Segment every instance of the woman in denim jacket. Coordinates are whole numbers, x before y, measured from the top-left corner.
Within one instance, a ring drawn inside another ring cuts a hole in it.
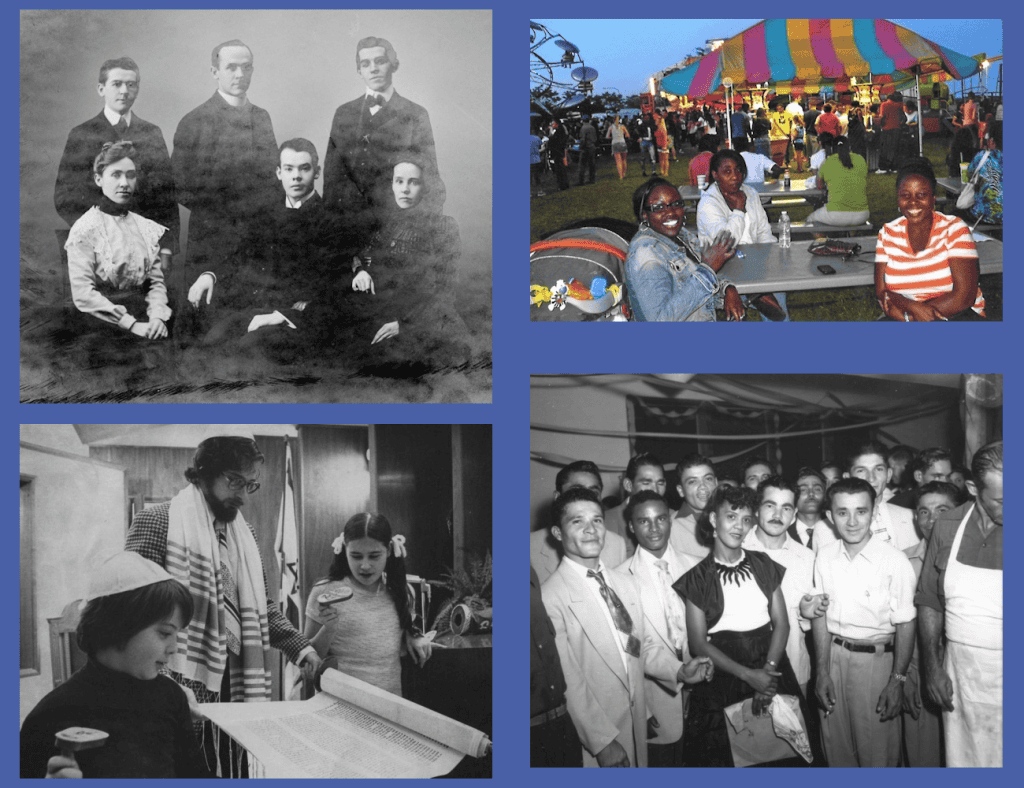
[[[694,235],[684,228],[685,209],[678,191],[663,178],[653,178],[639,188],[633,195],[633,208],[641,227],[632,240],[625,263],[626,289],[635,321],[715,321],[715,306],[724,309],[728,320],[742,320],[744,309],[736,288],[716,273],[734,253],[735,239],[727,232],[722,232],[702,248]]]

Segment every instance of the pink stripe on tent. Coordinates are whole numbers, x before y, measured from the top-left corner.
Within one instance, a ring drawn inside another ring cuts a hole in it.
[[[767,51],[764,22],[760,22],[743,33],[743,49],[746,71],[746,79],[748,83],[755,83],[771,81],[771,73],[767,58]]]
[[[899,40],[896,26],[887,20],[879,19],[875,23],[877,41],[886,55],[892,59],[897,69],[909,69],[916,64],[915,58],[907,52]]]
[[[829,19],[810,19],[809,24],[810,42],[813,53],[820,67],[820,73],[823,78],[838,78],[844,74],[844,66],[836,54],[832,40],[831,28]]]
[[[700,63],[691,83],[689,95],[696,96],[705,96],[715,87],[714,80],[719,69],[721,50],[716,50],[715,52],[701,59]]]

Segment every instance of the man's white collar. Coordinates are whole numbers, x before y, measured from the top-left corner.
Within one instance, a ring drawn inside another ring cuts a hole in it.
[[[104,104],[103,113],[112,126],[116,126],[122,117],[130,128],[132,120],[132,113],[130,109],[122,116],[115,112],[105,105]]]

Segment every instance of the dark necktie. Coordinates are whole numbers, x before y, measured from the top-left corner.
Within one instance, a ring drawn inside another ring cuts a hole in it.
[[[232,574],[225,559],[228,549],[226,535],[226,525],[216,521],[215,526],[221,553],[220,568],[225,608],[225,632],[228,650],[235,655],[240,655],[240,646],[241,628],[237,587]]]
[[[807,545],[808,549],[813,549],[813,528],[809,527],[806,529],[807,539]]]
[[[128,129],[128,125],[126,121],[124,116],[121,116],[118,121],[114,126],[119,138],[123,139],[124,136]]]
[[[373,106],[383,106],[387,103],[383,96],[379,95],[373,95],[368,97],[368,105],[372,107]]]
[[[640,643],[633,633],[633,622],[616,593],[609,587],[600,571],[588,570],[587,577],[595,578],[599,584],[601,594],[610,612],[616,628],[622,636],[623,646],[626,653],[639,659],[640,653]]]

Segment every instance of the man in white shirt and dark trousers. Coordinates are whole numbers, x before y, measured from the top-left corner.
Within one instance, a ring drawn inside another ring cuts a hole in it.
[[[900,763],[900,710],[915,637],[914,571],[906,555],[871,531],[876,491],[867,481],[847,477],[835,483],[829,491],[829,515],[836,526],[841,540],[819,549],[814,574],[816,590],[828,595],[829,604],[824,617],[813,620],[817,672],[816,693],[820,705],[823,743],[830,767],[872,766],[893,768]]]

